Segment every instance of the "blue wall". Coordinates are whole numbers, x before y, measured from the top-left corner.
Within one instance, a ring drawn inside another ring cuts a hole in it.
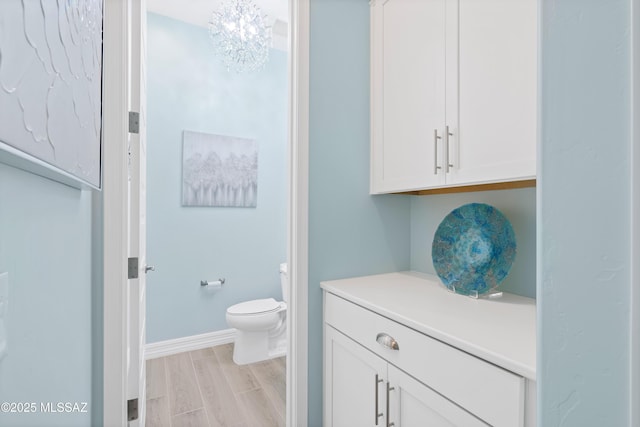
[[[147,276],[147,341],[152,342],[189,336],[228,328],[225,319],[226,307],[250,299],[271,297],[281,299],[279,264],[286,260],[287,174],[287,54],[273,49],[265,69],[257,73],[237,74],[226,70],[214,53],[207,30],[156,14],[148,14],[148,260],[157,270]],[[256,139],[258,143],[258,200],[256,208],[181,207],[182,158],[182,134],[184,130]],[[200,288],[200,280],[224,277],[227,281],[222,290],[215,292]]]
[[[629,165],[631,149],[630,122],[631,0],[593,1],[570,1],[542,0],[541,165],[539,186],[538,327],[538,422],[540,426],[629,426],[629,386],[630,258],[630,172]]]
[[[410,249],[410,196],[369,196],[369,4],[367,0],[311,0],[310,29],[310,102],[309,267],[309,427],[322,426],[322,298],[319,281],[362,275],[405,270],[409,269]]]
[[[0,163],[0,272],[9,271],[9,308],[6,317],[8,337],[8,354],[0,363],[0,402],[88,402],[91,411],[92,373],[92,314],[91,259],[92,253],[91,222],[91,193],[80,191]],[[86,426],[91,423],[91,412],[76,414],[12,414],[0,413],[0,425]]]
[[[467,203],[486,203],[494,206],[503,212],[512,224],[516,235],[517,247],[516,259],[508,275],[500,286],[500,290],[532,298],[536,298],[536,188],[531,188],[521,189],[422,196],[412,198],[411,207],[411,269],[435,275],[431,255],[431,246],[436,229],[444,217],[454,209]]]

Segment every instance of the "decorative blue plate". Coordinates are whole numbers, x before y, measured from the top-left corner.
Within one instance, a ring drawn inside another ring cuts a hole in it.
[[[516,241],[512,226],[508,219],[496,208],[487,204],[471,203],[462,206],[454,210],[445,217],[438,227],[432,245],[432,261],[438,275],[446,287],[460,294],[474,296],[481,295],[496,289],[509,272],[516,255]]]

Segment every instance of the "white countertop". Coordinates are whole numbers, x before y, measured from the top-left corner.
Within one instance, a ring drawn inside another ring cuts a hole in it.
[[[436,276],[413,272],[402,272],[322,282],[321,287],[325,290],[409,327],[532,380],[536,380],[536,300],[507,293],[496,299],[475,299],[449,292]]]

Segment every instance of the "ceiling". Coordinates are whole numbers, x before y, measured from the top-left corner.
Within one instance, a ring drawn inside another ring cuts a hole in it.
[[[206,27],[211,19],[212,13],[219,8],[224,0],[147,0],[147,10],[192,24]],[[288,22],[288,0],[252,0],[261,10],[269,18],[267,22],[271,25],[277,20],[285,23]]]

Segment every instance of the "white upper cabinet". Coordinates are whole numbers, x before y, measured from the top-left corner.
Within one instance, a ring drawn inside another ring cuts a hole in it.
[[[536,0],[458,0],[458,17],[459,21],[457,50],[459,59],[457,78],[458,94],[451,97],[451,105],[447,112],[448,123],[453,133],[451,148],[452,167],[447,177],[447,184],[459,184],[527,179],[535,178],[536,172],[537,98],[537,11]],[[451,55],[456,55],[456,49],[452,49]]]
[[[373,194],[465,185],[534,179],[536,171],[537,83],[537,9],[535,0],[373,0],[371,14],[371,190]]]

